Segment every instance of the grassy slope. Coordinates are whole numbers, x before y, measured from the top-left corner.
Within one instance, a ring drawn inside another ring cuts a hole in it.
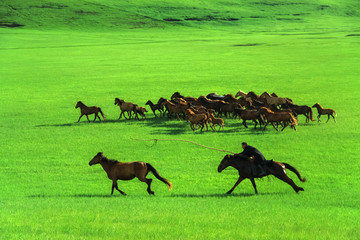
[[[32,238],[57,239],[95,239],[115,237],[146,239],[192,238],[215,239],[223,238],[268,239],[309,239],[315,236],[319,239],[353,239],[359,236],[357,221],[359,214],[358,203],[359,189],[357,152],[359,148],[357,124],[359,120],[357,98],[359,91],[359,61],[358,38],[345,36],[358,31],[356,12],[347,18],[349,6],[356,1],[341,4],[337,1],[332,1],[326,15],[322,16],[316,5],[294,6],[247,4],[243,7],[225,7],[223,3],[213,2],[204,8],[201,1],[182,3],[169,2],[167,7],[162,2],[150,1],[136,5],[123,2],[107,1],[103,14],[88,14],[80,17],[74,11],[98,12],[102,9],[92,1],[83,6],[74,1],[63,1],[67,14],[39,25],[39,19],[50,19],[57,10],[46,8],[27,8],[24,3],[11,1],[15,8],[23,7],[8,19],[27,25],[22,29],[2,29],[0,71],[2,88],[1,103],[1,147],[0,180],[2,184],[0,199],[0,237],[6,239]],[[192,133],[185,122],[156,120],[149,113],[147,121],[115,121],[120,111],[113,104],[114,97],[121,97],[143,105],[148,99],[155,100],[161,96],[169,97],[175,90],[194,97],[214,91],[221,93],[234,93],[239,89],[258,92],[267,91],[290,97],[297,103],[310,105],[317,101],[338,111],[338,123],[305,124],[302,117],[298,132],[286,131],[278,134],[271,128],[264,132],[245,129],[236,120],[226,120],[226,131],[222,133]],[[156,144],[129,141],[129,137],[148,138],[178,138],[192,140],[202,144],[237,151],[244,140],[255,144],[270,158],[288,162],[295,166],[308,178],[308,182],[299,184],[307,191],[297,195],[286,185],[275,179],[258,181],[259,196],[252,195],[253,189],[248,181],[242,182],[231,197],[223,196],[236,180],[236,172],[232,169],[216,174],[216,167],[224,154],[185,144],[162,142]],[[88,162],[97,151],[103,151],[108,157],[124,161],[140,160],[152,163],[162,175],[173,182],[174,190],[169,193],[165,185],[155,179],[153,187],[157,195],[152,197],[147,196],[144,185],[136,180],[129,182],[118,182],[129,197],[108,197],[111,185],[100,166],[88,167]],[[109,121],[101,124],[74,123],[79,116],[74,107],[77,100],[102,107]],[[163,22],[163,18],[183,19],[190,16],[189,9],[197,9],[196,17],[213,16],[238,18],[260,14],[262,7],[266,7],[267,18],[242,19],[238,21]],[[293,14],[301,10],[312,14],[304,16],[304,21],[274,20],[275,13]],[[125,9],[115,25],[105,20],[114,17],[107,10],[120,8]],[[128,30],[147,20],[144,30]],[[253,47],[234,47],[253,43],[260,44]]]

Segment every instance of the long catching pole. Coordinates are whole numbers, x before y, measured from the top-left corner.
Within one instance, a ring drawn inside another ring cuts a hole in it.
[[[157,143],[157,141],[178,141],[187,142],[192,144],[197,145],[201,147],[207,148],[213,150],[224,152],[230,153],[232,154],[236,154],[236,153],[231,151],[219,149],[202,145],[194,142],[192,141],[180,139],[142,139],[130,138],[131,140],[140,141],[155,141],[153,142]]]

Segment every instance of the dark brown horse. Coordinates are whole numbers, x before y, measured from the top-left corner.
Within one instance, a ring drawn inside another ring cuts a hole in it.
[[[145,105],[149,105],[155,116],[156,117],[158,116],[155,113],[155,111],[159,111],[160,112],[160,116],[163,112],[163,108],[161,104],[159,103],[155,104],[154,105],[152,101],[148,100]]]
[[[255,190],[256,195],[258,193],[254,179],[258,177],[253,175],[252,171],[251,162],[249,158],[241,154],[231,155],[227,154],[223,159],[218,167],[218,172],[221,172],[229,166],[233,167],[238,170],[239,177],[235,185],[226,193],[230,195],[233,191],[242,180],[249,178]],[[269,175],[273,175],[277,178],[289,184],[295,191],[297,193],[305,190],[301,187],[297,186],[293,181],[293,180],[288,177],[286,173],[286,168],[295,173],[302,183],[306,181],[306,179],[301,177],[300,173],[293,167],[287,163],[283,163],[271,161],[269,165],[265,168],[266,172],[265,176]]]
[[[298,115],[302,114],[303,115],[306,117],[306,123],[308,123],[311,119],[311,121],[315,121],[313,117],[313,113],[312,108],[306,105],[297,105],[289,102],[280,106],[282,107],[280,108],[285,109],[290,109]]]
[[[328,115],[328,119],[327,122],[329,121],[330,117],[331,116],[334,120],[336,122],[334,115],[337,116],[336,112],[334,111],[336,110],[331,109],[327,108],[329,109],[325,109],[318,103],[315,104],[311,107],[313,108],[317,108],[318,112],[318,122],[320,122],[320,119],[321,115]]]
[[[85,104],[80,101],[78,101],[75,107],[76,108],[80,108],[81,110],[81,114],[78,120],[78,122],[79,122],[82,116],[85,115],[86,115],[88,122],[90,122],[88,115],[95,114],[95,117],[93,121],[94,123],[97,117],[101,122],[101,120],[98,114],[100,112],[105,122],[105,117],[100,107],[94,106],[89,107],[85,105]]]
[[[108,178],[113,181],[111,193],[113,196],[114,188],[119,191],[123,195],[127,195],[118,188],[117,180],[130,180],[136,177],[142,182],[144,182],[148,184],[147,192],[152,195],[155,193],[151,190],[151,185],[152,179],[145,178],[149,172],[149,171],[153,173],[156,178],[168,185],[170,191],[172,188],[172,184],[166,179],[160,176],[153,166],[148,163],[140,162],[120,162],[113,160],[108,159],[104,156],[102,152],[99,152],[89,163],[90,166],[97,164],[101,164],[101,165],[107,174]]]

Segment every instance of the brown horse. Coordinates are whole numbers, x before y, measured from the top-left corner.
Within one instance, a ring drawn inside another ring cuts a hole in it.
[[[251,110],[235,109],[234,111],[234,115],[236,119],[236,116],[240,116],[238,117],[243,120],[243,123],[242,123],[247,129],[248,127],[246,123],[247,120],[251,120],[255,123],[254,127],[255,129],[259,121],[260,128],[261,128],[261,124],[264,123],[262,119],[261,120],[260,112],[259,114],[258,110]]]
[[[176,119],[180,120],[179,113],[185,114],[185,110],[189,107],[187,103],[174,103],[169,101],[169,100],[166,99],[162,101],[162,103],[166,108],[168,112],[168,118],[170,119],[172,114],[173,114],[178,118]]]
[[[189,103],[195,104],[197,101],[197,99],[193,97],[185,97],[178,92],[175,92],[171,97],[170,99],[173,100],[177,98],[181,98],[185,100],[188,104]]]
[[[95,114],[95,117],[93,121],[94,123],[97,117],[101,122],[101,120],[98,114],[100,112],[105,122],[105,117],[100,107],[94,106],[89,107],[85,105],[85,104],[80,101],[78,101],[75,107],[75,108],[79,108],[79,106],[81,110],[81,114],[78,120],[78,122],[79,122],[82,116],[85,115],[86,115],[89,123],[90,121],[88,115]]]
[[[233,191],[241,181],[247,178],[251,180],[253,186],[257,195],[257,190],[254,178],[258,178],[253,175],[252,171],[251,162],[249,158],[241,154],[231,155],[227,154],[223,159],[218,167],[218,171],[219,173],[229,166],[233,167],[238,170],[239,177],[237,181],[233,187],[226,193],[230,195]],[[301,177],[300,173],[293,167],[290,164],[277,162],[273,161],[269,161],[269,165],[265,168],[266,172],[265,176],[269,175],[273,175],[277,178],[289,184],[297,193],[305,190],[301,187],[297,186],[293,181],[293,180],[288,177],[286,173],[286,168],[295,173],[302,183],[306,181],[306,179]]]
[[[146,118],[145,112],[148,112],[146,108],[145,107],[141,107],[136,104],[134,104],[133,113],[134,111],[135,119],[140,120],[138,116],[139,114],[142,118]]]
[[[265,107],[261,107],[259,110],[259,113],[265,116],[266,122],[263,130],[265,130],[266,127],[270,122],[274,128],[278,131],[277,127],[273,124],[276,123],[283,123],[283,127],[281,131],[283,131],[289,124],[296,132],[296,127],[295,127],[298,123],[298,122],[294,116],[289,112],[274,112],[269,109]]]
[[[325,109],[318,103],[315,104],[311,107],[313,108],[317,108],[318,114],[318,122],[320,122],[320,119],[321,115],[328,115],[328,120],[325,122],[328,122],[330,118],[331,115],[332,119],[333,117],[335,124],[336,122],[334,115],[337,116],[336,112],[334,111],[336,110],[330,109]]]
[[[113,160],[108,159],[104,156],[102,152],[99,152],[89,163],[90,166],[97,164],[101,164],[101,165],[107,174],[108,178],[113,181],[111,193],[113,196],[114,188],[119,191],[123,195],[127,195],[118,188],[117,180],[130,180],[136,177],[142,182],[144,182],[148,184],[147,192],[153,196],[154,193],[151,188],[152,179],[145,178],[149,172],[149,171],[153,173],[156,178],[168,185],[170,191],[172,188],[172,184],[166,179],[160,176],[153,166],[148,163],[140,162],[126,162],[124,163]]]
[[[209,121],[211,125],[212,123],[212,126],[210,125],[213,130],[215,131],[216,129],[215,130],[215,125],[218,125],[219,127],[219,132],[221,129],[221,127],[224,131],[224,120],[221,118],[215,118],[215,117],[212,112],[211,114],[210,112],[209,117]]]
[[[208,124],[207,126],[208,121],[208,117],[207,114],[203,113],[196,114],[190,109],[186,109],[185,113],[186,119],[190,122],[190,126],[193,131],[195,131],[195,127],[197,126],[201,126],[201,132],[205,126],[208,131]]]
[[[243,92],[245,91],[240,90],[236,93],[235,97],[240,97],[238,96],[245,97],[247,96],[247,93]]]
[[[130,120],[131,118],[131,114],[134,108],[134,103],[129,102],[125,102],[123,99],[115,98],[115,100],[114,105],[118,105],[120,108],[121,112],[119,118],[119,120],[122,116],[123,115],[126,120],[125,112],[127,112],[129,117],[128,119]]]

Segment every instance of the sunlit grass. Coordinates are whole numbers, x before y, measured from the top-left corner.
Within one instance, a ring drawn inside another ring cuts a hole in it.
[[[263,32],[255,31],[250,24],[241,29],[227,25],[222,28],[212,22],[203,22],[195,28],[168,25],[164,28],[112,31],[108,28],[67,30],[59,27],[48,31],[30,29],[1,29],[0,50],[1,112],[0,210],[0,239],[102,239],[107,238],[144,239],[355,239],[359,237],[357,220],[359,216],[358,202],[359,190],[358,166],[359,106],[357,99],[360,87],[358,62],[359,38],[345,36],[356,31],[356,17],[345,18],[341,11],[337,16],[327,16],[329,29],[305,29],[301,23],[285,23],[280,27],[275,25]],[[197,97],[211,92],[235,94],[240,89],[244,91],[268,92],[291,98],[298,104],[313,105],[316,101],[337,111],[337,123],[313,122],[307,124],[301,115],[297,133],[289,128],[277,133],[271,126],[265,131],[244,128],[239,120],[225,119],[225,131],[193,132],[185,121],[157,119],[149,112],[145,120],[138,121],[118,120],[120,109],[114,105],[114,98],[119,97],[143,106],[147,100],[157,101],[161,97],[169,98],[177,90],[184,95]],[[225,153],[202,148],[183,142],[136,142],[130,138],[153,139],[184,139],[208,146],[235,152],[241,152],[241,142],[245,141],[259,148],[268,158],[294,165],[308,181],[302,184],[291,171],[288,175],[299,185],[306,189],[298,195],[288,185],[273,177],[257,181],[259,195],[255,195],[250,180],[244,180],[230,197],[224,194],[233,186],[238,176],[234,168],[217,173],[217,167]],[[153,185],[155,196],[148,196],[145,184],[137,180],[119,182],[119,188],[129,194],[125,198],[117,192],[110,198],[111,182],[100,165],[88,166],[89,161],[100,150],[109,158],[121,161],[142,161],[151,163],[161,175],[173,182],[174,188],[170,193],[166,185],[154,178]],[[80,123],[76,123],[80,113],[74,106],[79,99],[88,105],[100,105],[107,118],[106,122],[87,123],[84,117]],[[172,17],[179,18],[188,14],[184,8],[178,8]],[[234,10],[230,13],[244,14],[253,10]],[[199,2],[185,2],[186,6],[199,7]],[[133,5],[143,14],[151,10]],[[160,19],[165,14],[160,11],[151,17]],[[121,3],[109,0],[108,5],[116,5]],[[271,25],[271,21],[262,19],[263,23]],[[219,7],[215,1],[209,8]],[[223,7],[224,12],[232,7]]]

